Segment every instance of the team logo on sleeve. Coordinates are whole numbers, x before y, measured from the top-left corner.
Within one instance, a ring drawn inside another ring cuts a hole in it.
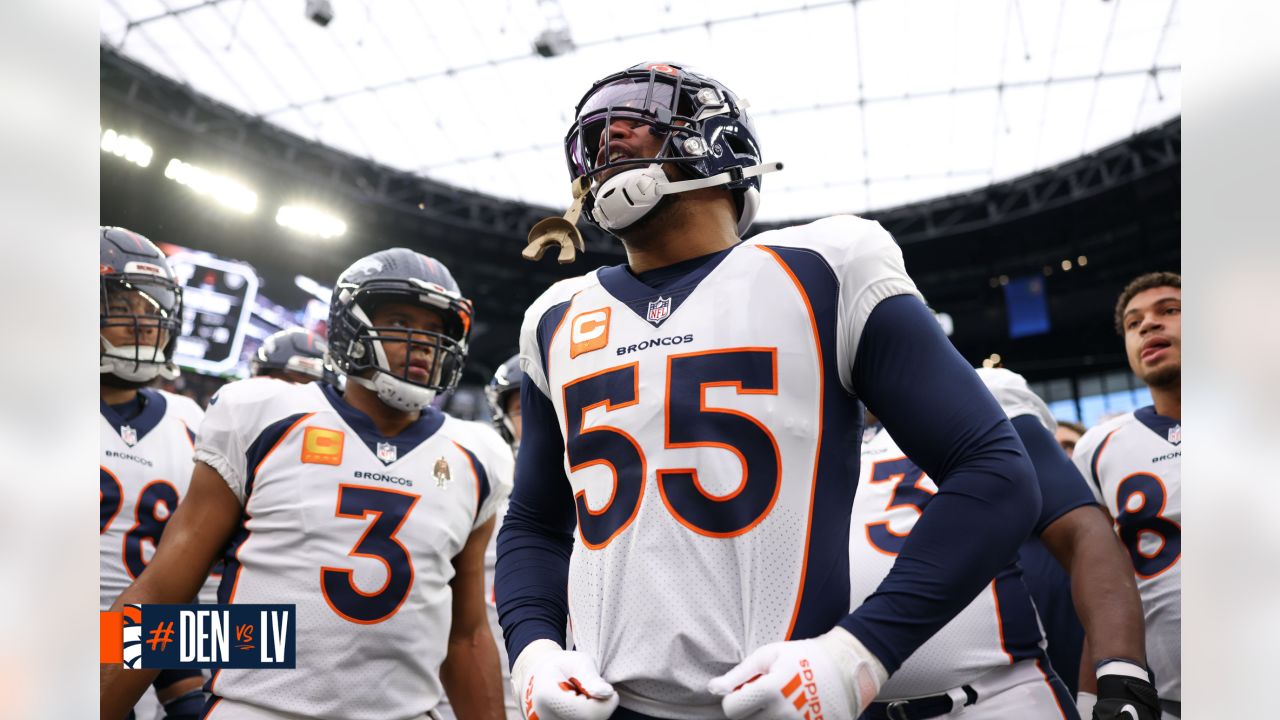
[[[656,325],[668,317],[671,310],[672,298],[659,298],[649,302],[646,315],[646,320]]]
[[[398,449],[394,444],[386,442],[378,442],[376,448],[376,457],[385,464],[389,464],[397,460]]]
[[[138,439],[136,428],[126,425],[125,425],[120,427],[120,435],[123,441],[126,445],[131,447],[135,445]]]
[[[607,307],[580,313],[571,320],[570,357],[574,358],[584,353],[604,348],[608,343],[610,315],[611,309]]]
[[[316,427],[307,427],[304,434],[300,460],[305,463],[332,465],[338,465],[342,463],[344,439],[344,433],[338,430]]]

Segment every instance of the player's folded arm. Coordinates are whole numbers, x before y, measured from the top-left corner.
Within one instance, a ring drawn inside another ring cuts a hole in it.
[[[858,345],[852,375],[854,389],[903,449],[940,486],[903,546],[891,572],[872,595],[840,624],[864,643],[891,673],[916,649],[961,611],[1015,554],[1036,523],[1042,506],[1033,468],[1008,418],[973,370],[956,351],[919,298],[903,294],[881,301],[869,315]]]
[[[573,530],[576,524],[574,497],[563,467],[564,446],[554,408],[550,401],[533,382],[524,382],[521,389],[522,436],[510,504],[498,535],[495,580],[495,596],[509,658],[514,662],[527,645],[537,639],[551,639],[564,647],[568,608],[567,593],[569,564],[573,546]]]

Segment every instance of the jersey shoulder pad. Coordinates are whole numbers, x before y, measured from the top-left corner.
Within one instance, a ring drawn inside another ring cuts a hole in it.
[[[1045,402],[1031,390],[1025,378],[1019,374],[1003,368],[979,368],[975,371],[1010,419],[1024,415],[1034,415],[1050,433],[1056,432],[1057,422]]]
[[[511,448],[489,422],[475,421],[465,421],[446,415],[446,430],[462,444],[472,451],[488,453],[498,457],[511,455]]]
[[[755,245],[786,247],[811,250],[820,254],[832,265],[845,262],[847,257],[869,254],[889,250],[900,253],[892,237],[878,222],[851,215],[835,215],[804,224],[768,231],[757,235],[745,242]]]
[[[1083,457],[1088,460],[1106,438],[1114,431],[1133,421],[1134,417],[1132,411],[1123,415],[1112,418],[1088,429],[1084,435],[1078,440],[1073,453],[1073,458]]]
[[[539,341],[539,331],[543,324],[545,318],[552,309],[571,301],[574,296],[583,290],[598,284],[596,270],[584,275],[556,282],[539,296],[526,311],[521,329],[519,342],[521,371],[545,394],[549,393],[545,370],[542,366],[542,356]]]
[[[162,389],[158,389],[159,393],[165,397],[169,411],[184,423],[193,431],[197,429],[204,415],[204,409],[192,399],[184,395],[167,391]]]

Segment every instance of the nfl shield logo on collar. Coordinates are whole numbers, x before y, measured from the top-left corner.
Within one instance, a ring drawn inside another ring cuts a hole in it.
[[[1181,425],[1179,424],[1168,429],[1167,434],[1168,441],[1172,444],[1180,444],[1181,440]]]
[[[376,448],[376,457],[386,465],[397,460],[397,447],[393,444],[386,442],[378,442]]]
[[[135,445],[138,439],[136,430],[130,426],[125,425],[120,427],[120,435],[125,444],[131,447]]]
[[[671,309],[671,298],[662,298],[661,296],[657,299],[649,302],[646,316],[646,320],[652,323],[659,323],[663,320],[668,317]]]

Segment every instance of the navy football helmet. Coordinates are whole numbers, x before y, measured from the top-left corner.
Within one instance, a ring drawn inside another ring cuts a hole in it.
[[[404,248],[394,248],[375,253],[357,261],[341,274],[333,291],[328,330],[329,354],[338,370],[347,374],[347,380],[371,389],[387,405],[406,412],[418,411],[427,406],[437,394],[452,390],[460,379],[467,352],[473,314],[472,302],[463,297],[449,270],[441,263],[423,254]],[[444,322],[443,332],[408,330],[402,327],[375,327],[371,320],[376,305],[388,301],[415,304],[438,311]],[[419,382],[410,379],[408,365],[400,376],[390,371],[384,344],[395,342],[427,350],[432,358],[427,381]]]
[[[507,401],[513,394],[518,395],[525,377],[519,363],[519,354],[511,357],[500,366],[484,389],[486,399],[490,409],[493,424],[505,440],[514,448],[518,447],[514,423],[506,408]]]
[[[163,252],[147,238],[123,228],[100,226],[100,330],[111,328],[127,328],[130,340],[122,344],[114,344],[100,334],[100,373],[109,383],[124,387],[141,387],[157,378],[176,379],[180,373],[174,361],[174,352],[182,324],[182,289]]]
[[[621,230],[640,219],[656,206],[663,195],[721,185],[731,190],[737,206],[739,235],[745,233],[755,217],[760,201],[761,174],[782,168],[780,163],[762,163],[756,133],[743,102],[727,87],[682,65],[670,63],[642,63],[597,81],[577,105],[575,120],[565,139],[566,158],[572,178],[589,177],[591,190],[583,205],[589,219],[607,231]],[[611,124],[618,119],[645,124],[651,133],[666,138],[655,157],[610,157]],[[670,182],[661,168],[661,163],[675,163],[691,180]],[[602,181],[596,179],[616,167],[625,169]]]
[[[302,328],[290,328],[273,334],[266,338],[256,351],[250,363],[251,376],[282,374],[288,372],[297,373],[313,380],[326,380],[325,356],[327,352],[327,343],[317,335]]]

